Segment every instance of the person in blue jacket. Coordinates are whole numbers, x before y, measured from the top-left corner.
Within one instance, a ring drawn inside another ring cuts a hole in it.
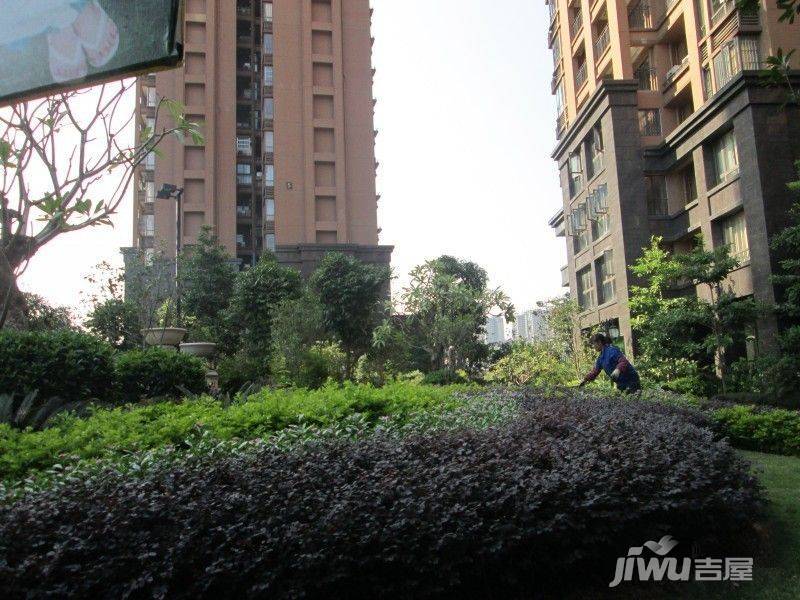
[[[590,343],[600,354],[592,371],[588,373],[579,386],[582,387],[595,380],[603,370],[615,384],[619,390],[628,393],[635,393],[641,389],[641,383],[638,373],[634,367],[627,359],[621,350],[612,344],[609,338],[601,333],[591,336]]]

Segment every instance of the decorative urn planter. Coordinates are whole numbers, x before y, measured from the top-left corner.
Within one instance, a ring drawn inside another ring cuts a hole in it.
[[[190,343],[180,343],[180,352],[186,354],[202,358],[211,358],[215,353],[217,344],[208,342],[194,342]]]
[[[177,347],[187,334],[187,329],[167,327],[165,328],[157,328],[143,329],[142,332],[145,342],[149,346],[163,346]]]

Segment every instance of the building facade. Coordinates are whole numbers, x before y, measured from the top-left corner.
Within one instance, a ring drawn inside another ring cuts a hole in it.
[[[487,319],[484,338],[486,344],[497,346],[504,344],[507,340],[507,334],[506,330],[507,326],[506,321],[504,316],[490,315]]]
[[[540,310],[531,309],[517,313],[513,325],[513,339],[530,343],[538,341],[542,341],[548,337],[549,333],[546,318],[544,311]]]
[[[307,275],[326,252],[338,249],[369,262],[389,264],[392,249],[378,242],[374,113],[370,0],[185,0],[185,62],[182,68],[145,77],[139,81],[139,127],[152,125],[160,97],[174,99],[185,106],[188,119],[202,123],[203,144],[168,139],[140,170],[134,210],[134,244],[137,248],[161,250],[174,256],[177,230],[175,201],[157,199],[157,192],[165,182],[184,189],[181,213],[182,245],[193,244],[203,226],[211,226],[223,246],[243,265],[253,264],[264,251],[273,251],[282,263],[294,266]]]
[[[793,164],[800,155],[800,108],[788,102],[786,89],[765,87],[758,74],[767,56],[800,47],[800,24],[779,23],[780,12],[773,0],[762,0],[758,13],[742,13],[731,0],[550,0],[549,40],[555,62],[552,89],[557,98],[557,145],[552,156],[558,163],[563,194],[562,207],[549,223],[567,241],[568,263],[562,270],[562,283],[581,304],[581,329],[601,327],[622,337],[630,352],[634,350],[628,304],[629,288],[636,283],[629,269],[653,236],[660,236],[669,251],[688,251],[700,233],[708,246],[728,245],[741,264],[728,283],[737,295],[773,304],[776,292],[770,280],[776,265],[769,249],[769,239],[788,223],[787,213],[793,199],[785,184],[795,178]],[[774,343],[777,323],[767,316],[758,323],[757,339],[763,347]]]

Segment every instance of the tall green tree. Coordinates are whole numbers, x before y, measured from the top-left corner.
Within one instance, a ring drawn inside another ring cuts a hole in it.
[[[728,388],[728,352],[737,339],[743,339],[747,327],[755,322],[759,308],[752,299],[739,299],[729,283],[729,276],[739,265],[727,246],[706,250],[702,238],[698,237],[693,249],[689,253],[675,254],[665,251],[661,238],[654,238],[635,265],[630,270],[647,284],[631,288],[630,305],[633,316],[633,325],[641,350],[647,361],[653,361],[660,373],[670,373],[670,364],[681,366],[688,362],[694,365],[691,370],[705,375],[706,380],[712,380],[716,372],[724,392]],[[695,288],[705,289],[707,297],[703,300],[694,293]],[[690,289],[687,295],[678,294],[677,289]],[[678,377],[681,373],[672,373],[671,377]]]
[[[322,323],[324,328],[341,346],[348,356],[348,374],[351,374],[358,358],[368,352],[372,345],[373,332],[385,317],[391,272],[388,266],[367,264],[353,257],[337,252],[332,252],[325,256],[309,281],[309,288],[317,298],[322,308]]]
[[[485,329],[487,315],[494,311],[510,320],[514,319],[514,309],[509,299],[500,288],[490,289],[488,285],[488,277],[484,269],[472,262],[459,260],[449,256],[443,256],[416,267],[410,274],[410,285],[403,291],[402,300],[408,314],[407,325],[410,331],[416,332],[419,336],[415,343],[422,347],[429,356],[431,369],[438,370],[446,366],[451,369],[465,368],[470,369],[477,367],[477,363],[488,355],[487,348],[480,338]]]
[[[226,313],[227,326],[239,334],[243,348],[250,355],[266,359],[271,355],[272,345],[272,323],[276,308],[282,301],[301,297],[303,286],[300,274],[296,270],[279,265],[274,255],[268,253],[263,255],[255,266],[238,274],[234,286],[230,306]]]
[[[141,327],[139,320],[139,310],[133,302],[111,297],[97,304],[96,304],[88,316],[85,324],[91,333],[104,340],[117,350],[129,350],[139,347],[142,343]]]
[[[183,253],[179,262],[179,286],[185,315],[198,326],[212,330],[220,328],[224,312],[230,304],[236,277],[236,272],[226,251],[219,243],[210,227],[202,227],[197,243]]]
[[[538,303],[539,308],[543,310],[548,344],[562,362],[569,365],[576,379],[582,378],[593,364],[594,358],[588,344],[588,338],[576,333],[580,330],[580,321],[579,317],[581,310],[577,300],[567,295]]]

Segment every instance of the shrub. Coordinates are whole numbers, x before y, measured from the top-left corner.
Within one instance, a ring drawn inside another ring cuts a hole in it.
[[[497,361],[488,371],[485,378],[489,382],[516,385],[565,385],[573,379],[573,374],[569,366],[553,353],[551,349],[543,344],[514,344],[508,354]]]
[[[206,388],[206,367],[200,359],[185,354],[158,348],[143,350],[135,350],[120,354],[116,361],[116,375],[124,401],[133,402],[148,398],[178,398],[187,391],[197,394],[204,392]]]
[[[242,439],[249,440],[268,436],[274,432],[302,422],[311,425],[327,426],[351,415],[361,414],[372,424],[387,416],[396,416],[402,423],[413,414],[429,410],[449,409],[459,404],[453,393],[459,388],[425,387],[408,384],[392,384],[379,389],[346,384],[342,387],[330,386],[314,391],[293,389],[285,390],[265,389],[227,407],[220,402],[208,397],[187,400],[181,403],[162,402],[150,405],[97,410],[87,419],[68,418],[45,431],[24,433],[0,426],[0,480],[17,479],[57,464],[68,465],[83,459],[92,459],[159,447],[171,444],[182,444],[200,428],[218,440]]]
[[[217,370],[219,377],[219,387],[221,392],[227,394],[234,394],[249,385],[266,385],[270,372],[269,367],[264,360],[252,357],[243,353],[232,356],[222,358],[217,365]]]
[[[109,345],[89,335],[67,330],[48,332],[21,332],[2,330],[0,337],[0,393],[25,396],[38,389],[38,398],[43,401],[55,396],[71,401],[94,399],[108,400],[114,395],[114,381],[113,351]]]
[[[468,383],[467,377],[460,372],[447,369],[443,369],[426,373],[423,379],[423,384],[428,385],[434,385],[443,386]]]
[[[126,596],[184,598],[208,597],[333,598],[527,597],[532,590],[565,592],[588,583],[611,581],[616,557],[647,540],[673,534],[685,553],[696,543],[702,552],[739,550],[762,500],[747,465],[725,444],[714,442],[710,433],[668,415],[650,413],[638,403],[527,399],[527,412],[511,422],[486,429],[420,433],[403,438],[378,435],[355,441],[340,440],[306,444],[286,452],[270,448],[221,456],[201,456],[131,479],[113,471],[62,488],[32,493],[0,510],[0,596],[117,597]]]
[[[800,412],[780,409],[768,410],[760,410],[756,407],[739,405],[714,410],[712,416],[720,433],[728,437],[733,446],[763,452],[800,456]]]
[[[95,306],[86,321],[87,328],[95,335],[109,343],[117,350],[127,350],[135,348],[142,343],[141,326],[139,320],[139,308],[132,302],[111,298]]]

